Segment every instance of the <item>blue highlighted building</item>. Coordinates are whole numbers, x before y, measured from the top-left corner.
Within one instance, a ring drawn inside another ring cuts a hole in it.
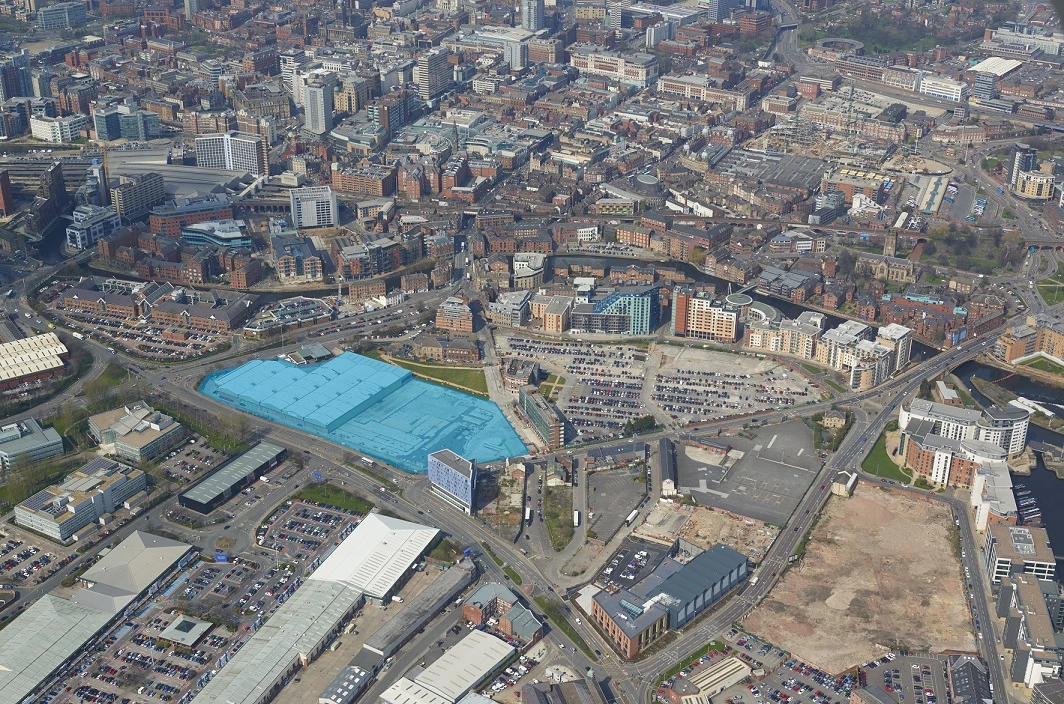
[[[479,463],[527,454],[526,448],[494,402],[415,379],[408,370],[352,353],[345,353],[319,365],[296,365],[279,360],[257,360],[209,375],[200,386],[201,393],[240,410],[313,434],[364,453],[411,473],[425,473],[429,454],[445,448]]]

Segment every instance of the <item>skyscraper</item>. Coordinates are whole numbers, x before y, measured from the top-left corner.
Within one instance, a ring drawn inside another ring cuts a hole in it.
[[[521,0],[521,22],[524,29],[535,32],[545,28],[546,22],[544,0]]]
[[[224,169],[247,172],[257,176],[268,175],[268,165],[265,160],[265,151],[262,147],[263,138],[257,135],[234,131],[232,132],[204,135],[196,137],[196,166],[203,168]]]
[[[335,79],[330,73],[330,78],[315,78],[308,83],[304,91],[305,125],[306,129],[314,134],[323,135],[331,130],[333,123]]]
[[[199,0],[184,0],[184,6],[185,16],[187,20],[191,20],[193,15],[199,10]]]
[[[1009,164],[1008,177],[1008,185],[1013,188],[1017,183],[1020,172],[1032,171],[1036,170],[1038,162],[1037,154],[1037,150],[1026,144],[1022,143],[1016,143],[1013,148],[1012,157]]]
[[[415,82],[418,86],[419,92],[419,97],[426,101],[433,100],[453,85],[453,69],[448,59],[450,53],[445,49],[437,49],[425,53],[418,57],[415,69]]]
[[[32,81],[32,76],[30,68],[28,51],[24,50],[19,53],[9,55],[0,60],[0,100],[5,101],[13,97],[28,96],[33,96]]]

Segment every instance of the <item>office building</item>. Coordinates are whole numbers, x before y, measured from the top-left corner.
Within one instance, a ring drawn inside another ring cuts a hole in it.
[[[66,477],[62,483],[50,486],[27,499],[16,506],[15,519],[17,524],[48,536],[60,542],[66,542],[80,531],[121,508],[124,502],[148,487],[147,476],[141,470],[99,457]]]
[[[465,599],[462,605],[462,619],[479,627],[497,619],[497,629],[508,637],[517,637],[527,644],[537,641],[543,634],[543,625],[529,609],[522,604],[517,596],[507,587],[498,583],[488,583],[483,585]]]
[[[1007,183],[1010,188],[1015,188],[1019,180],[1021,173],[1035,171],[1037,170],[1038,162],[1038,153],[1036,149],[1025,143],[1016,143],[1013,148],[1011,158],[1008,165]]]
[[[28,418],[20,421],[14,421],[0,427],[0,467],[6,472],[10,470],[27,466],[63,454],[64,450],[62,437],[51,427],[43,428],[36,419]]]
[[[181,506],[201,514],[208,514],[252,484],[284,460],[287,455],[287,449],[265,442],[260,442],[244,453],[218,468],[179,495],[178,502]]]
[[[0,216],[9,217],[15,213],[16,207],[11,184],[10,173],[7,169],[0,171]]]
[[[0,100],[5,101],[15,97],[33,96],[32,75],[28,50],[24,49],[18,53],[10,54],[0,59]]]
[[[259,135],[233,131],[232,132],[198,136],[195,141],[197,166],[203,168],[230,170],[249,173],[255,176],[268,175],[269,171],[263,147],[263,138]]]
[[[53,143],[70,143],[80,138],[84,129],[88,126],[88,118],[81,114],[74,114],[64,117],[51,117],[43,115],[34,115],[30,117],[29,123],[32,136],[36,139]]]
[[[222,220],[207,221],[190,224],[181,229],[180,235],[188,244],[201,247],[212,246],[218,246],[234,249],[249,248],[253,246],[252,236],[243,220],[226,219]]]
[[[311,79],[304,88],[305,129],[315,134],[323,135],[331,130],[333,125],[334,101],[334,93],[336,86],[336,79],[334,74],[330,73],[323,77]]]
[[[207,194],[170,200],[152,209],[149,219],[149,232],[169,237],[178,237],[186,226],[201,222],[231,220],[234,216],[233,207],[227,196],[220,194]]]
[[[66,241],[68,249],[77,250],[83,250],[95,246],[99,239],[110,234],[121,225],[121,217],[110,208],[93,205],[78,205],[73,212],[73,223],[66,228]]]
[[[139,218],[147,214],[153,208],[166,200],[166,196],[163,177],[156,172],[150,172],[135,176],[120,176],[119,184],[111,189],[111,203],[116,213],[126,222]]]
[[[732,343],[738,339],[740,309],[722,300],[713,300],[712,296],[703,292],[698,292],[686,287],[677,287],[674,292],[672,305],[671,334],[678,336]]]
[[[705,9],[706,13],[706,18],[711,21],[718,22],[728,18],[733,10],[740,9],[745,6],[745,0],[699,0],[699,7]]]
[[[472,333],[474,327],[472,310],[463,299],[456,297],[449,297],[438,306],[435,321],[436,329],[458,332]]]
[[[1003,524],[990,524],[986,530],[986,536],[982,551],[984,566],[993,584],[999,584],[1003,578],[1024,574],[1040,580],[1055,580],[1056,560],[1050,544],[1048,534],[1044,528],[1027,526],[1021,527]]]
[[[44,30],[57,29],[79,28],[87,23],[88,17],[85,4],[81,2],[64,2],[40,8],[37,13],[37,27]]]
[[[1049,679],[1039,684],[1034,685],[1032,695],[1031,704],[1064,704],[1064,681],[1057,679]]]
[[[109,140],[126,139],[134,141],[145,141],[157,138],[161,135],[161,125],[159,115],[153,112],[126,105],[120,105],[104,108],[99,108],[93,111],[93,123],[97,139],[111,141]]]
[[[194,15],[199,11],[200,5],[200,0],[184,0],[184,13],[185,19],[191,21]]]
[[[424,53],[418,57],[414,70],[415,74],[414,81],[418,87],[418,95],[422,100],[431,101],[449,89],[453,83],[453,67],[449,60],[450,52],[445,49],[435,49]]]
[[[658,79],[658,61],[656,56],[643,53],[622,53],[607,50],[603,47],[595,45],[579,45],[570,49],[570,65],[583,73],[611,78],[625,85],[634,85],[640,88],[646,88]]]
[[[565,445],[565,420],[555,404],[540,394],[535,386],[526,386],[519,389],[518,406],[520,410],[549,449],[556,449]]]
[[[155,410],[141,400],[116,409],[91,416],[88,420],[88,431],[91,437],[105,449],[130,462],[137,463],[153,460],[185,439],[185,427],[171,417]]]
[[[967,99],[968,87],[966,83],[946,78],[924,73],[919,77],[918,85],[918,92],[932,97],[955,102],[961,102]]]
[[[428,478],[435,493],[448,502],[470,515],[476,511],[477,469],[475,461],[463,458],[449,449],[445,449],[428,454]]]
[[[534,33],[546,28],[545,4],[543,0],[521,0],[520,8],[521,12],[521,27]]]
[[[329,186],[313,186],[290,190],[290,201],[293,226],[297,229],[331,227],[337,227],[339,217],[337,196]]]

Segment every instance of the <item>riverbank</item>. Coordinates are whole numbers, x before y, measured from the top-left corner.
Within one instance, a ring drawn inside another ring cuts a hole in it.
[[[978,391],[996,404],[1006,405],[1011,401],[1017,399],[1019,395],[992,382],[974,377],[970,380]],[[1031,422],[1048,430],[1057,431],[1064,429],[1064,418],[1057,416],[1050,418],[1041,413],[1033,413]]]

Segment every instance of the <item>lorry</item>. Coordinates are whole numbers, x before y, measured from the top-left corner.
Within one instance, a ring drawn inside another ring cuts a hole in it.
[[[525,520],[526,524],[531,525],[533,518],[532,516],[533,510],[531,507],[526,507],[525,512]]]
[[[635,520],[638,514],[638,510],[633,510],[626,519],[625,524],[626,526],[630,526]]]
[[[580,523],[580,512],[575,510],[574,509],[573,516],[573,523],[574,527],[579,527]]]

